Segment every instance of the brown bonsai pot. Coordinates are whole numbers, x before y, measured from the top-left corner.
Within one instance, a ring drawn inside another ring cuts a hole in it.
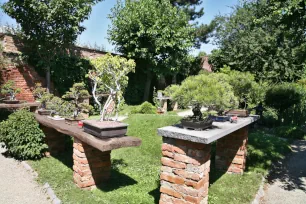
[[[50,115],[52,111],[50,110],[43,109],[39,109],[38,112],[38,114],[43,115]]]
[[[127,131],[128,124],[123,123],[115,121],[104,121],[88,120],[84,120],[83,123],[84,132],[86,132],[92,135],[103,139],[112,137],[116,137],[125,136],[125,135]]]
[[[85,119],[81,117],[74,118],[72,117],[68,118],[65,118],[65,123],[71,125],[77,126],[79,122],[80,121]]]
[[[202,120],[198,120],[191,118],[185,118],[181,120],[181,125],[182,123],[183,128],[187,129],[198,130],[204,130],[209,128],[212,127],[213,120],[209,118],[206,119],[201,121]]]
[[[21,101],[17,100],[3,100],[4,103],[9,104],[17,104]]]
[[[231,116],[236,115],[234,116],[243,117],[248,117],[249,115],[249,114],[248,110],[242,109],[234,109],[236,110],[231,110],[226,113],[226,115]]]

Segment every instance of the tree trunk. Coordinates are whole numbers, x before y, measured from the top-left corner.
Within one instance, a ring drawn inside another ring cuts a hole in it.
[[[176,74],[172,76],[172,84],[177,84],[177,74]]]
[[[47,82],[46,87],[47,85],[46,89],[48,93],[51,93],[51,78],[50,67],[47,67],[46,72],[46,84]]]
[[[149,71],[147,74],[147,78],[145,86],[143,101],[147,101],[149,100],[151,85],[152,80],[153,76],[152,72]]]

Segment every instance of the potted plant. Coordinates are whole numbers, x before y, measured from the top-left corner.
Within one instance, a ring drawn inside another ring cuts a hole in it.
[[[214,110],[218,112],[221,112],[227,108],[235,107],[238,103],[237,99],[234,95],[232,88],[226,81],[219,80],[211,74],[212,75],[203,75],[191,76],[185,79],[180,86],[176,87],[169,93],[172,99],[179,101],[182,105],[186,106],[192,105],[193,109],[192,110],[194,115],[189,117],[183,118],[181,121],[183,127],[185,128],[197,130],[203,130],[208,128],[212,126],[213,121],[209,115],[204,118],[201,110],[201,106],[205,107],[209,111]]]
[[[1,93],[4,95],[8,96],[8,98],[7,100],[3,100],[4,103],[11,104],[15,104],[19,103],[19,100],[16,99],[16,94],[20,93],[21,91],[21,89],[19,88],[15,88],[15,82],[11,80],[9,80],[2,86],[1,91]]]
[[[73,114],[73,107],[72,103],[70,103],[56,96],[54,96],[48,104],[47,102],[47,109],[50,110],[51,110],[51,116],[47,116],[51,119],[56,120],[65,120],[65,117],[70,116]]]
[[[84,126],[84,131],[93,135],[101,138],[110,137],[123,136],[126,134],[128,125],[117,121],[118,117],[118,112],[121,102],[122,104],[123,93],[128,84],[128,78],[127,74],[130,72],[134,72],[136,64],[132,59],[128,60],[125,58],[118,56],[113,56],[109,53],[101,57],[93,60],[92,59],[93,70],[89,71],[88,76],[91,80],[93,85],[92,95],[99,108],[101,117],[99,121],[93,120],[87,120],[83,121]],[[109,96],[103,107],[100,101],[99,102],[98,92],[108,92]],[[109,118],[114,111],[115,113],[115,120],[113,121]],[[108,111],[111,106],[114,106],[113,111]]]
[[[85,102],[85,98],[86,99],[90,96],[88,91],[86,90],[85,85],[84,83],[75,83],[71,89],[70,87],[70,90],[66,92],[66,94],[62,96],[62,98],[67,99],[73,99],[69,102],[73,105],[74,111],[73,110],[73,115],[65,118],[67,124],[73,125],[77,125],[79,121],[84,120],[84,117],[80,114],[83,113],[88,113],[91,108],[91,106],[87,103]]]
[[[37,101],[39,101],[41,103],[38,112],[41,115],[49,115],[51,114],[51,110],[47,110],[46,108],[47,106],[47,102],[48,102],[53,98],[53,94],[47,93],[46,88],[43,88],[41,84],[42,83],[36,83],[35,88],[33,92],[34,95]]]

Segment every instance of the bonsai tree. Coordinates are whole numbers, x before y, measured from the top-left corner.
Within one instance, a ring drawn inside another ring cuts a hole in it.
[[[202,105],[208,108],[208,110],[215,110],[220,113],[226,109],[236,107],[238,103],[238,101],[234,94],[233,89],[226,80],[220,80],[212,74],[208,75],[202,75],[192,76],[185,79],[180,86],[175,85],[166,89],[166,92],[171,96],[173,100],[178,101],[185,107],[190,105],[194,106],[195,111],[201,116],[199,112]]]
[[[61,96],[63,97],[61,98],[72,99],[71,103],[73,104],[74,108],[73,114],[73,118],[76,119],[79,117],[80,113],[85,112],[87,111],[88,113],[91,108],[92,107],[88,104],[84,102],[84,99],[89,97],[89,92],[86,90],[85,85],[84,83],[75,83],[71,89],[70,87],[70,91],[67,91],[65,95]]]
[[[124,91],[127,86],[128,82],[128,78],[127,74],[130,72],[135,72],[135,68],[136,64],[135,64],[134,60],[128,60],[125,58],[118,56],[113,56],[109,53],[93,60],[91,62],[94,68],[94,69],[89,71],[88,76],[92,81],[93,86],[92,93],[93,97],[99,108],[101,116],[100,121],[104,121],[104,120],[108,119],[112,112],[107,113],[108,108],[114,103],[116,104],[114,108],[116,115],[116,122],[118,117],[118,112],[122,99]],[[99,100],[99,97],[97,93],[102,91],[110,94],[102,109],[102,106]]]
[[[74,108],[72,104],[66,101],[65,101],[59,97],[55,96],[54,96],[47,105],[47,109],[52,110],[52,115],[56,115],[65,116],[69,116],[73,115]]]
[[[16,99],[16,94],[20,93],[21,91],[21,89],[19,88],[15,88],[15,82],[11,80],[9,80],[2,86],[1,91],[1,93],[5,95],[9,95],[9,100],[11,101],[15,101]]]
[[[47,92],[46,88],[43,88],[41,84],[42,83],[37,83],[35,84],[35,88],[33,92],[33,93],[37,100],[41,102],[41,108],[45,109],[46,107],[46,103],[50,101],[53,97],[53,94],[47,93]]]

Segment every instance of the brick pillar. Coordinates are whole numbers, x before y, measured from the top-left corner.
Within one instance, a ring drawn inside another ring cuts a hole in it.
[[[211,146],[208,144],[195,143],[183,140],[167,138],[163,137],[162,152],[163,156],[161,160],[162,165],[161,170],[160,179],[161,185],[160,189],[161,195],[159,203],[162,204],[168,204],[177,203],[186,204],[195,203],[208,204],[209,173],[210,169],[210,154]]]
[[[220,170],[227,171],[227,173],[242,174],[243,174],[245,168],[246,160],[247,149],[248,133],[248,126],[246,126],[222,138],[217,141],[216,156],[216,168]]]
[[[46,143],[48,146],[48,153],[47,151],[46,155],[52,154],[50,155],[55,155],[65,151],[65,135],[56,131],[55,129],[46,127],[44,126],[40,126],[44,133],[46,137],[45,138]]]
[[[92,189],[96,187],[96,185],[100,184],[104,181],[108,180],[110,176],[111,165],[111,161],[110,157],[111,151],[103,152],[92,147],[74,137],[73,152],[73,157],[74,163],[73,168],[74,172],[73,177],[75,182],[77,186],[83,189]]]

